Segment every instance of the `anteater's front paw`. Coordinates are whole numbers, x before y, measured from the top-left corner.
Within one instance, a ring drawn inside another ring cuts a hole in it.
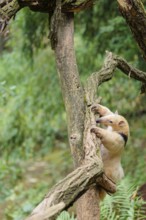
[[[95,133],[98,138],[102,138],[101,131],[100,133],[100,128],[94,127],[92,127],[91,130],[92,133]]]
[[[93,104],[91,107],[91,111],[95,113],[99,113],[99,105],[97,104]]]
[[[96,131],[97,127],[92,127],[90,131],[92,132],[90,133],[96,133]]]

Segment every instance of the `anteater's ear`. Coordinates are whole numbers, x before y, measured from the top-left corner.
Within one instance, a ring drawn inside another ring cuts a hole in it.
[[[116,109],[115,114],[118,115],[118,111]]]
[[[122,120],[121,120],[118,125],[122,127],[123,126],[125,125],[125,122]]]

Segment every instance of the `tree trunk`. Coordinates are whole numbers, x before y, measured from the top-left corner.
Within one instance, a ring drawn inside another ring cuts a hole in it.
[[[93,187],[91,188],[78,199],[77,204],[77,219],[80,220],[90,220],[90,219],[94,220],[98,220],[100,219],[100,215],[99,200],[99,195],[97,189],[97,187]]]
[[[55,53],[58,72],[59,76],[64,100],[67,116],[68,133],[69,141],[70,146],[74,161],[75,167],[80,166],[84,157],[83,148],[83,138],[84,124],[85,110],[84,99],[84,95],[79,76],[74,49],[74,24],[73,13],[67,14],[61,14],[61,17],[59,21],[58,28],[57,38],[58,40],[57,45],[55,49]]]
[[[57,64],[58,71],[62,89],[67,115],[68,121],[68,127],[69,141],[72,153],[74,160],[75,167],[87,162],[82,159],[84,159],[83,138],[84,127],[85,111],[84,95],[83,89],[80,82],[74,49],[74,44],[73,40],[74,36],[74,25],[73,14],[61,14],[61,17],[58,26],[57,41],[58,39],[57,45],[55,49],[55,53]],[[95,220],[93,219],[99,220],[99,211],[98,202],[99,204],[97,189],[93,188],[86,193],[85,193],[84,197],[78,200],[77,212],[78,220],[88,220],[90,215],[90,219]],[[92,201],[91,199],[92,196]],[[96,219],[95,217],[96,214]]]

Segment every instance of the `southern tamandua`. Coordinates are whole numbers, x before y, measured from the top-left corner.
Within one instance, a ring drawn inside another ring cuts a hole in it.
[[[96,127],[92,127],[91,132],[94,132],[99,139],[100,137],[101,143],[102,143],[100,148],[101,150],[101,154],[104,166],[104,171],[107,177],[109,177],[112,181],[116,183],[124,176],[124,172],[121,163],[121,157],[129,136],[129,126],[127,120],[116,112],[116,113],[111,112],[108,108],[98,104],[91,108],[94,112],[99,114],[100,118],[97,119],[96,123],[99,124],[103,125],[107,128]],[[100,190],[100,198],[103,199],[106,194],[104,190]]]

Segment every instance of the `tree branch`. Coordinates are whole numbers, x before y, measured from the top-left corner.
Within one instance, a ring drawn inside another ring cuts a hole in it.
[[[97,90],[98,86],[105,82],[109,80],[113,77],[114,72],[116,68],[120,69],[122,72],[130,78],[132,78],[141,82],[145,85],[146,83],[146,73],[138,69],[133,67],[132,65],[128,64],[128,62],[122,58],[116,55],[115,56],[112,52],[108,52],[107,50],[103,67],[102,68],[99,72],[94,72],[96,73],[91,74],[87,80],[85,87],[86,93],[86,100],[89,106],[93,104],[93,102],[92,101],[95,95],[95,93]],[[90,100],[91,98],[89,97],[93,96],[92,100]],[[92,89],[93,87],[93,91]],[[91,92],[91,96],[90,95]]]
[[[47,13],[52,12],[55,10],[56,4],[56,0],[36,0],[0,0],[0,32],[2,32],[5,28],[9,22],[10,19],[15,16],[18,11],[22,8],[25,7],[29,7],[31,10],[36,11]],[[62,12],[77,12],[85,9],[92,6],[95,0],[65,0],[61,1],[61,8]]]
[[[19,2],[18,4],[18,0],[1,0],[0,3],[0,34],[3,31],[9,22],[10,19],[15,16],[15,15],[20,9],[21,8]]]
[[[123,73],[129,77],[139,81],[143,83],[146,83],[146,73],[136,68],[135,68],[131,65],[127,63],[127,61],[120,57],[115,55],[113,55],[113,59],[117,62],[117,68],[121,70]]]
[[[106,56],[105,59],[104,64],[101,70],[98,72],[93,73],[87,78],[86,83],[84,87],[85,87],[86,98],[87,106],[91,106],[96,99],[96,95],[98,86],[104,82],[110,80],[112,77],[115,70],[117,66],[117,61],[113,58],[113,54],[110,52],[106,52]]]
[[[132,32],[133,35],[139,46],[139,47],[141,50],[145,59],[146,59],[146,22],[146,12],[142,3],[141,0],[117,0],[119,5],[119,9],[122,15],[125,19]]]
[[[84,157],[83,152],[82,144],[83,138],[82,139],[83,134],[84,124],[84,95],[79,76],[76,60],[74,48],[74,38],[73,40],[74,34],[74,17],[72,13],[67,14],[61,14],[61,17],[59,21],[58,28],[57,37],[58,41],[55,49],[55,53],[57,65],[58,72],[60,80],[63,96],[65,104],[68,122],[68,127],[69,141],[74,160],[74,163],[76,167],[80,165],[83,158]]]
[[[62,180],[51,189],[49,193],[45,196],[44,200],[34,209],[32,213],[26,220],[44,220],[48,218],[50,219],[54,219],[57,214],[64,209],[66,209],[71,205],[84,193],[88,190],[88,188],[94,185],[98,182],[102,184],[109,193],[114,193],[116,190],[116,188],[112,181],[108,179],[104,174],[103,176],[102,164],[100,160],[96,161],[92,160],[91,162],[86,165],[79,167]]]

